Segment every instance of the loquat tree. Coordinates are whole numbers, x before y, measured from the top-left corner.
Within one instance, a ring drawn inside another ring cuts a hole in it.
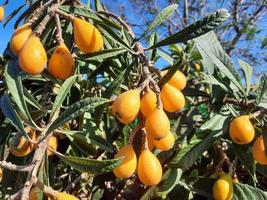
[[[0,61],[0,95],[1,101],[0,124],[0,152],[1,199],[41,200],[46,199],[66,200],[87,199],[212,199],[221,200],[240,199],[244,200],[257,199],[267,199],[266,187],[267,141],[267,79],[264,75],[261,81],[252,87],[251,80],[253,67],[239,59],[242,75],[236,71],[235,65],[219,43],[214,30],[230,16],[227,10],[221,9],[212,13],[170,36],[163,38],[153,30],[170,17],[177,8],[176,4],[171,5],[161,11],[138,39],[129,24],[117,15],[111,12],[98,0],[85,4],[78,0],[27,0],[24,4],[5,17],[4,11],[8,1],[0,7],[0,21],[5,24],[15,17],[14,31]],[[159,58],[165,59],[170,65],[163,69],[157,68],[156,63]],[[143,41],[145,36],[149,36],[150,40],[148,45]],[[25,7],[25,11],[18,15],[19,11]],[[169,49],[167,54],[162,47]]]

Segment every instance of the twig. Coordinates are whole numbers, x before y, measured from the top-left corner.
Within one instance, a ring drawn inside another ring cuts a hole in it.
[[[129,25],[128,27],[128,24],[117,15],[113,13],[106,11],[98,11],[97,13],[112,17],[118,21],[125,29],[133,40],[137,39],[136,38],[136,37],[133,31]]]
[[[61,24],[59,16],[59,14],[55,14],[55,18],[57,30],[57,34],[56,37],[59,45],[63,43],[64,43],[64,41],[62,37],[62,31]]]
[[[80,183],[82,180],[86,180],[90,177],[88,173],[83,173],[75,179],[74,180],[73,182],[68,185],[65,189],[65,192],[68,192],[74,189],[78,183]]]
[[[133,140],[136,134],[139,130],[141,127],[139,123],[137,126],[135,126],[130,135],[128,140],[128,144],[132,144],[133,142]]]
[[[66,18],[66,19],[73,20],[74,20],[74,16],[63,11],[59,9],[55,9],[54,11],[60,15]]]
[[[0,166],[4,168],[9,170],[14,171],[26,172],[32,170],[33,166],[34,168],[34,163],[32,163],[28,165],[16,165],[10,162],[2,161],[0,161]]]

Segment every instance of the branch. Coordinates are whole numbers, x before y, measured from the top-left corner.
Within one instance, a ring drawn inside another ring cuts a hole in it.
[[[64,43],[64,41],[62,37],[62,31],[61,24],[59,16],[59,14],[55,14],[55,18],[57,30],[57,34],[56,37],[59,45],[63,43]]]
[[[65,189],[65,192],[69,192],[75,188],[77,184],[81,182],[82,180],[86,180],[90,177],[88,173],[83,173],[75,179],[74,180],[73,182],[68,185]]]
[[[183,19],[185,26],[187,26],[188,20],[188,0],[184,0],[184,15]]]
[[[16,165],[10,162],[2,161],[0,161],[0,166],[4,168],[9,170],[14,171],[26,172],[32,170],[33,166],[34,168],[34,163],[32,163],[28,165]]]
[[[97,13],[105,15],[113,18],[117,20],[125,29],[134,41],[135,39],[136,38],[134,33],[130,26],[128,26],[128,24],[117,15],[113,13],[106,11],[98,11]]]

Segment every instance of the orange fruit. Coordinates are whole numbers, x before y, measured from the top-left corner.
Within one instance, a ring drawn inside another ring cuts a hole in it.
[[[175,142],[175,137],[173,133],[171,132],[170,132],[163,138],[158,140],[154,139],[153,142],[158,149],[162,151],[167,151],[172,148]]]
[[[181,91],[182,90],[185,88],[187,80],[186,77],[181,71],[177,70],[175,73],[168,82],[168,84],[169,84]],[[169,70],[165,70],[161,72],[161,75],[164,76],[167,72]]]
[[[0,183],[2,181],[3,173],[3,171],[1,167],[0,169]]]
[[[213,187],[213,196],[215,200],[231,200],[233,196],[233,186],[232,179],[229,174],[226,174],[219,178],[215,183]]]
[[[56,137],[52,135],[49,140],[48,144],[47,153],[48,156],[54,155],[54,151],[56,151],[58,146],[58,142],[57,137]]]
[[[12,154],[18,157],[22,157],[26,156],[31,153],[34,148],[35,145],[33,144],[20,134],[18,133],[15,135],[14,135],[10,142],[10,144],[9,149]],[[32,140],[35,141],[36,141],[36,133],[34,129],[29,129],[31,130],[27,133]]]
[[[40,40],[37,36],[33,35],[31,35],[25,43],[22,48],[19,55],[19,63],[22,70],[27,73],[32,75],[36,75],[41,73],[44,69],[46,65],[47,61],[47,56],[44,48]]]
[[[252,151],[253,157],[259,164],[263,165],[267,165],[267,156],[265,152],[264,140],[263,136],[259,136],[254,143],[252,147]]]
[[[56,196],[56,200],[80,200],[74,196],[73,195],[62,192],[57,192]]]
[[[149,89],[142,97],[141,99],[141,103],[140,110],[143,115],[143,116],[147,117],[156,107],[157,106],[156,102],[157,104],[157,99],[156,95],[153,91]]]
[[[10,48],[15,55],[19,55],[20,52],[23,46],[32,33],[32,30],[29,24],[25,24],[16,29],[12,36],[11,40],[10,41]]]
[[[170,112],[175,112],[180,111],[184,108],[185,104],[185,98],[181,91],[177,89],[171,85],[167,83],[162,87],[161,92],[161,99],[163,104],[163,108],[167,111]]]
[[[164,137],[169,133],[170,129],[170,123],[168,118],[164,111],[160,108],[156,108],[153,112],[149,114],[145,122],[145,129],[147,133],[147,134],[151,135],[154,139],[160,139]]]
[[[30,192],[29,195],[29,200],[38,200],[38,194],[40,190],[39,191],[38,187],[33,187]]]
[[[58,46],[53,53],[49,61],[48,68],[49,74],[50,72],[53,76],[62,80],[64,80],[68,78],[73,75],[75,65],[74,62],[74,60],[70,52],[64,43],[63,43],[59,45]]]
[[[4,18],[5,13],[4,8],[5,7],[0,6],[0,21],[1,23]]]
[[[140,90],[136,89],[132,90],[131,90],[124,92],[118,96],[115,100],[112,105],[112,113],[117,117],[119,121],[125,124],[129,124],[130,123],[135,119],[139,112],[140,106]]]
[[[119,150],[118,152],[115,156],[115,158],[124,157],[121,163],[118,167],[114,168],[113,171],[114,175],[119,178],[128,178],[131,176],[132,176],[136,169],[137,164],[137,160],[136,155],[134,151],[133,147],[130,143]]]
[[[79,18],[75,17],[73,21],[74,31],[74,36],[75,42],[80,50],[84,52],[85,53],[91,53],[99,51],[102,49],[103,49],[104,44],[103,43],[103,39],[101,34],[97,28],[88,22]]]
[[[137,174],[140,181],[145,185],[149,186],[156,185],[161,181],[162,173],[162,169],[161,164],[159,161],[150,150],[143,150],[140,155],[138,161]]]
[[[250,143],[253,139],[255,135],[255,131],[253,126],[249,119],[249,115],[243,115],[234,119],[230,124],[229,133],[230,131],[230,136],[233,141],[238,144],[246,144]]]
[[[201,66],[197,63],[195,63],[195,67],[199,72],[201,68]]]

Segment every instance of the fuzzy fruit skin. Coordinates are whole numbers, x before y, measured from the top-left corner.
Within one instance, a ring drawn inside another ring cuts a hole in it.
[[[165,137],[159,140],[155,140],[154,138],[153,142],[157,148],[158,149],[162,151],[166,151],[170,150],[173,146],[175,142],[175,137],[173,133],[171,132],[169,132]]]
[[[187,81],[186,76],[180,71],[178,69],[168,82],[168,84],[169,84],[181,91],[182,90],[185,88]],[[164,76],[167,72],[169,70],[165,70],[161,72],[162,76]]]
[[[255,130],[252,124],[249,119],[249,115],[243,115],[234,119],[230,124],[229,133],[230,131],[230,136],[233,141],[238,144],[249,144],[253,139],[255,135]]]
[[[44,48],[40,40],[37,36],[31,35],[28,39],[23,46],[19,55],[19,63],[22,70],[27,73],[32,75],[36,75],[41,73],[44,69],[46,65],[47,61],[47,56]]]
[[[156,95],[153,91],[149,89],[142,97],[141,99],[141,103],[140,110],[143,115],[143,116],[147,117],[156,107],[157,106],[156,102],[157,104],[157,99]]]
[[[5,12],[4,7],[0,6],[0,21],[1,23],[4,18]]]
[[[18,56],[23,46],[32,33],[32,30],[29,24],[25,24],[16,29],[12,36],[11,40],[10,41],[10,47],[13,53]]]
[[[254,143],[252,147],[252,151],[253,157],[259,164],[263,165],[267,165],[267,156],[265,152],[265,149],[263,136],[259,136]]]
[[[131,176],[132,176],[136,169],[137,165],[137,161],[136,154],[135,154],[133,146],[130,144],[127,145],[121,148],[115,156],[115,158],[124,157],[124,158],[121,164],[113,170],[114,175],[119,178],[128,178]]]
[[[49,156],[54,155],[54,151],[56,151],[58,146],[58,142],[57,137],[56,137],[52,135],[49,140],[48,144],[47,155]]]
[[[181,91],[171,85],[167,83],[162,87],[161,92],[161,98],[163,105],[163,107],[166,111],[171,112],[175,112],[180,111],[184,108],[185,104],[185,98]]]
[[[14,155],[18,157],[22,157],[26,156],[30,154],[34,148],[34,144],[33,144],[20,134],[16,134],[11,140],[10,145],[10,152]],[[28,133],[29,137],[34,141],[36,141],[36,134],[34,129],[31,129]]]
[[[1,167],[0,169],[0,183],[2,181],[3,173],[3,171]]]
[[[70,52],[64,43],[63,43],[59,45],[58,46],[53,53],[49,61],[48,68],[49,73],[53,75],[53,76],[62,80],[64,80],[72,76],[75,67],[74,60]]]
[[[102,49],[104,45],[102,36],[98,29],[94,26],[88,22],[79,18],[75,17],[73,21],[74,31],[74,36],[75,42],[80,50],[84,52],[85,53],[91,53],[99,51]]]
[[[39,189],[37,187],[33,187],[30,192],[29,195],[29,200],[38,200],[38,195]]]
[[[169,133],[170,129],[170,123],[168,118],[164,111],[160,108],[156,108],[153,112],[149,114],[145,122],[145,129],[147,133],[148,134],[149,134],[155,139],[159,139],[163,138]]]
[[[140,107],[140,91],[137,89],[133,89],[135,90],[131,90],[124,92],[118,96],[115,100],[112,105],[112,112],[118,119],[121,123],[128,124],[132,122],[136,117],[138,114]]]
[[[72,195],[65,193],[61,192],[57,192],[56,196],[56,200],[79,200],[79,199]]]
[[[156,185],[161,181],[162,173],[162,169],[161,164],[159,161],[150,150],[143,150],[140,155],[138,161],[137,174],[140,181],[145,185],[149,186]]]
[[[213,196],[215,200],[231,200],[233,196],[233,186],[232,179],[229,174],[226,174],[219,178],[215,183],[213,187]]]

